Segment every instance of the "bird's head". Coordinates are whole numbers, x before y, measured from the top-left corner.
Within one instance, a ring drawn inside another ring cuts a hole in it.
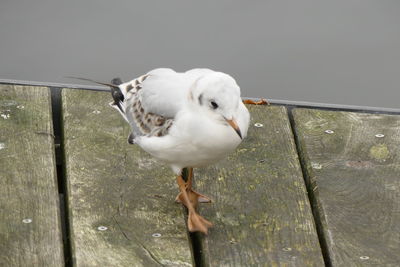
[[[242,140],[242,134],[238,125],[236,118],[241,100],[240,95],[240,89],[235,80],[229,75],[219,72],[212,72],[214,73],[204,75],[196,80],[192,86],[189,97],[194,107],[199,108],[199,112],[204,112],[218,120],[222,123],[230,125]]]

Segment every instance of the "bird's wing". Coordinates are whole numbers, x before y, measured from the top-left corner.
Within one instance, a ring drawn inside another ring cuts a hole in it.
[[[128,139],[131,144],[135,136],[140,136],[144,135],[151,136],[162,136],[168,133],[169,128],[172,126],[175,116],[180,109],[184,106],[188,96],[188,91],[196,79],[213,71],[206,69],[194,69],[184,73],[177,73],[171,69],[162,68],[151,71],[145,75],[126,83],[119,85],[120,92],[116,92],[117,100],[113,92],[114,102],[110,104],[117,109],[131,126],[132,132]]]
[[[144,111],[170,118],[174,118],[176,114],[182,107],[184,103],[189,83],[182,73],[178,73],[170,69],[156,69],[147,73],[148,77],[142,84],[142,89],[138,92]]]
[[[161,68],[150,71],[147,75],[150,75],[142,84],[143,89],[139,93],[143,107],[145,111],[153,113],[170,118],[174,118],[176,114],[183,106],[188,97],[188,91],[195,81],[196,79],[213,71],[208,69],[195,69],[182,73],[177,73],[171,69]]]

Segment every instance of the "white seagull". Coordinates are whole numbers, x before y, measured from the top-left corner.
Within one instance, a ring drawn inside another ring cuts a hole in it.
[[[190,232],[199,231],[207,234],[208,228],[213,225],[197,213],[195,209],[198,202],[211,202],[209,198],[192,190],[193,168],[205,166],[212,164],[224,158],[236,148],[247,135],[250,117],[249,112],[241,100],[239,87],[233,78],[227,74],[206,69],[194,69],[181,73],[165,68],[159,68],[151,71],[144,75],[123,84],[119,78],[114,79],[110,85],[112,94],[114,100],[110,105],[119,111],[125,120],[130,124],[132,131],[128,138],[129,143],[136,144],[155,158],[169,164],[176,175],[180,192],[176,199],[188,208],[188,228]],[[182,171],[185,167],[189,169],[189,176],[186,183],[182,177]]]

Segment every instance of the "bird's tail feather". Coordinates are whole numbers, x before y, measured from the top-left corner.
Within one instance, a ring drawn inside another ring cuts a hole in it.
[[[111,83],[101,82],[86,78],[70,76],[66,76],[66,78],[78,79],[79,80],[87,81],[102,85],[109,86],[111,90],[111,94],[113,98],[113,102],[110,102],[110,106],[114,108],[119,111],[123,118],[130,124],[132,131],[128,138],[128,142],[132,145],[135,141],[134,140],[136,136],[144,135],[139,128],[135,123],[130,112],[126,112],[126,107],[127,108],[126,104],[128,89],[123,86],[119,86],[123,83],[120,78],[116,78],[112,79]]]
[[[125,114],[125,109],[124,104],[125,96],[121,90],[122,89],[118,86],[123,83],[122,82],[120,78],[114,78],[111,82],[110,86],[111,92],[114,102],[110,103],[110,104],[118,109],[120,109],[119,110],[125,119],[126,119]]]
[[[122,82],[120,78],[115,78],[111,80],[111,85],[113,85],[113,87],[110,86],[113,99],[113,102],[110,102],[110,106],[114,108],[119,111],[119,112],[126,121],[132,126],[132,122],[131,121],[128,117],[128,115],[126,111],[126,93],[124,89],[125,88],[118,86],[122,84]]]
[[[124,119],[128,122],[131,127],[132,131],[128,137],[128,143],[130,144],[134,144],[135,142],[135,137],[137,136],[141,136],[142,134],[141,130],[139,128],[136,124],[132,116],[131,112],[127,112],[126,100],[127,100],[127,91],[126,87],[123,86],[118,86],[123,83],[122,82],[120,78],[114,78],[111,82],[111,84],[116,85],[119,87],[111,87],[111,91],[114,101],[110,103],[111,106],[118,110]]]
[[[125,119],[126,120],[124,102],[125,97],[119,86],[122,82],[120,78],[115,78],[109,83],[101,82],[87,78],[72,76],[65,76],[65,78],[68,78],[80,80],[87,81],[101,85],[104,85],[110,87],[112,96],[114,101],[110,103],[110,105],[118,110]]]

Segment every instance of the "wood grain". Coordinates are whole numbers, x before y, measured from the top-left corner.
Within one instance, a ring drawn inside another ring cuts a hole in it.
[[[302,109],[294,109],[294,116],[295,124],[308,181],[314,196],[314,206],[317,210],[332,266],[398,266],[400,262],[400,130],[400,116]],[[326,130],[334,131],[327,134]]]
[[[127,143],[127,137],[129,133],[129,126],[116,111],[107,104],[111,101],[110,93],[65,89],[62,93],[64,134],[63,138],[68,192],[68,199],[73,261],[76,266],[191,266],[192,258],[181,205],[174,203],[178,191],[173,173],[169,168],[158,163],[138,147]],[[105,231],[97,230],[100,226],[108,227]]]
[[[200,213],[215,224],[207,237],[201,236],[204,264],[210,266],[324,266],[323,260],[304,183],[286,110],[283,106],[258,106],[250,105],[251,119],[249,135],[235,152],[226,159],[215,165],[204,169],[195,169],[195,180],[197,190],[212,198],[213,203],[200,205]],[[261,123],[263,127],[256,127],[255,123]]]
[[[42,87],[7,85],[0,85],[0,252],[0,266],[60,266],[64,265],[56,175],[50,97],[49,88]]]

